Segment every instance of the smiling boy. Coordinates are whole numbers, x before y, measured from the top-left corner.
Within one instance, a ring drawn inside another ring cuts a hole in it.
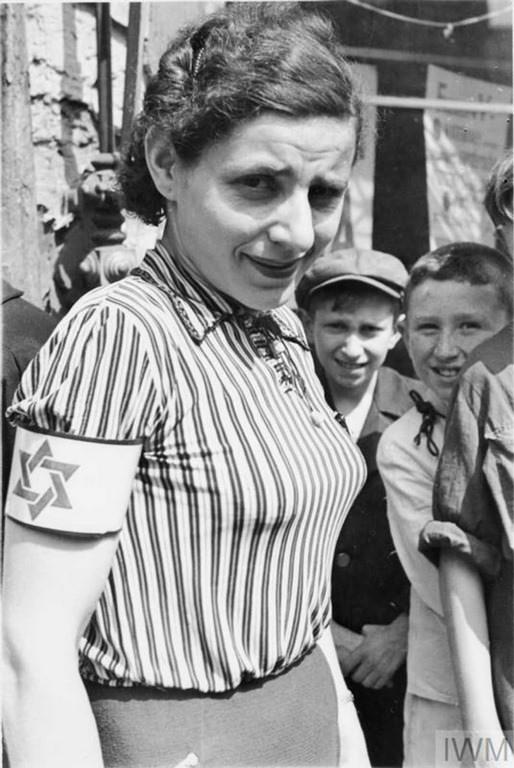
[[[446,413],[454,385],[471,351],[481,342],[495,334],[507,323],[512,312],[512,267],[500,252],[480,244],[461,242],[444,246],[420,258],[412,268],[406,288],[404,338],[416,372],[430,391],[428,401],[420,401],[385,431],[379,444],[377,459],[387,492],[387,511],[394,543],[405,571],[411,583],[404,738],[405,767],[436,766],[436,740],[438,731],[463,730],[439,591],[437,568],[417,550],[420,531],[432,517],[432,491],[439,453],[442,446]],[[461,765],[459,758],[450,756],[445,765]]]
[[[382,431],[411,406],[410,389],[420,389],[420,382],[402,376],[392,369],[383,367],[384,360],[399,338],[397,325],[407,273],[402,263],[394,256],[376,251],[346,249],[329,253],[317,260],[299,284],[296,295],[329,404],[340,413],[366,460],[368,475],[365,485],[351,508],[338,538],[332,570],[332,630],[341,667],[353,694],[365,736],[372,765],[400,766],[402,759],[403,702],[405,690],[405,665],[409,585],[394,550],[386,517],[385,492],[376,464],[376,447]]]

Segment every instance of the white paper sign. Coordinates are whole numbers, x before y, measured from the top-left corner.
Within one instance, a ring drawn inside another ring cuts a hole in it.
[[[357,161],[356,165],[352,172],[349,188],[346,197],[341,223],[338,234],[334,241],[336,245],[349,247],[353,245],[365,249],[372,248],[374,181],[375,159],[376,107],[368,106],[365,109],[365,120],[366,126],[364,147],[365,153],[363,158]],[[357,63],[352,63],[352,68],[361,80],[366,95],[377,95],[377,70],[375,66]]]
[[[427,71],[426,98],[470,101],[470,112],[426,109],[424,113],[428,205],[431,249],[451,241],[474,241],[494,245],[494,231],[483,205],[485,186],[493,165],[501,158],[506,147],[508,120],[508,114],[477,113],[472,111],[472,102],[479,103],[495,102],[508,103],[512,101],[512,89],[461,75],[430,65]]]

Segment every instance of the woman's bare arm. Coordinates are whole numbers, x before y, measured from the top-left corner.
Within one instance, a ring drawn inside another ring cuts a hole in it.
[[[81,538],[31,527],[6,519],[3,600],[4,658],[3,686],[4,696],[3,707],[5,739],[10,768],[97,768],[103,765],[99,741],[93,716],[78,670],[78,643],[105,584],[119,538],[118,532],[96,537]]]

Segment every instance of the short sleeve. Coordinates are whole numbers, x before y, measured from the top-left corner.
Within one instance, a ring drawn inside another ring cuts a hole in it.
[[[155,362],[149,354],[149,345],[130,311],[104,298],[96,302],[88,293],[60,323],[47,343],[25,371],[7,416],[13,426],[43,430],[51,434],[117,441],[142,441],[152,430],[162,408],[162,396],[157,387],[158,375]]]
[[[432,562],[437,565],[439,560],[439,553],[441,549],[451,549],[459,553],[466,559],[470,560],[486,577],[493,578],[498,576],[500,568],[500,562],[497,548],[482,541],[472,534],[466,532],[455,523],[432,520],[425,525],[421,532],[419,542],[419,549]]]
[[[39,528],[81,535],[101,535],[122,528],[143,443],[155,428],[162,411],[162,398],[156,359],[152,358],[148,337],[129,307],[123,307],[101,294],[99,302],[94,296],[87,295],[59,325],[24,373],[12,404],[7,413],[11,423],[17,427],[12,469],[5,514],[18,522]]]

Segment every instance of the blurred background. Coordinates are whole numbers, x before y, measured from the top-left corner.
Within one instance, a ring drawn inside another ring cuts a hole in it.
[[[140,106],[146,80],[156,70],[160,55],[179,27],[223,4],[219,2],[45,3],[3,3],[0,7],[2,74],[2,202],[1,233],[3,277],[24,291],[27,300],[55,316],[63,315],[80,295],[94,286],[119,279],[140,260],[159,232],[123,215],[113,184],[117,156],[127,141],[130,125]],[[494,233],[482,210],[483,187],[493,163],[512,142],[512,2],[493,0],[342,0],[310,3],[333,18],[348,57],[360,74],[367,106],[368,124],[365,154],[357,164],[338,233],[338,242],[392,252],[408,265],[429,248],[449,240],[476,240],[494,245]]]

